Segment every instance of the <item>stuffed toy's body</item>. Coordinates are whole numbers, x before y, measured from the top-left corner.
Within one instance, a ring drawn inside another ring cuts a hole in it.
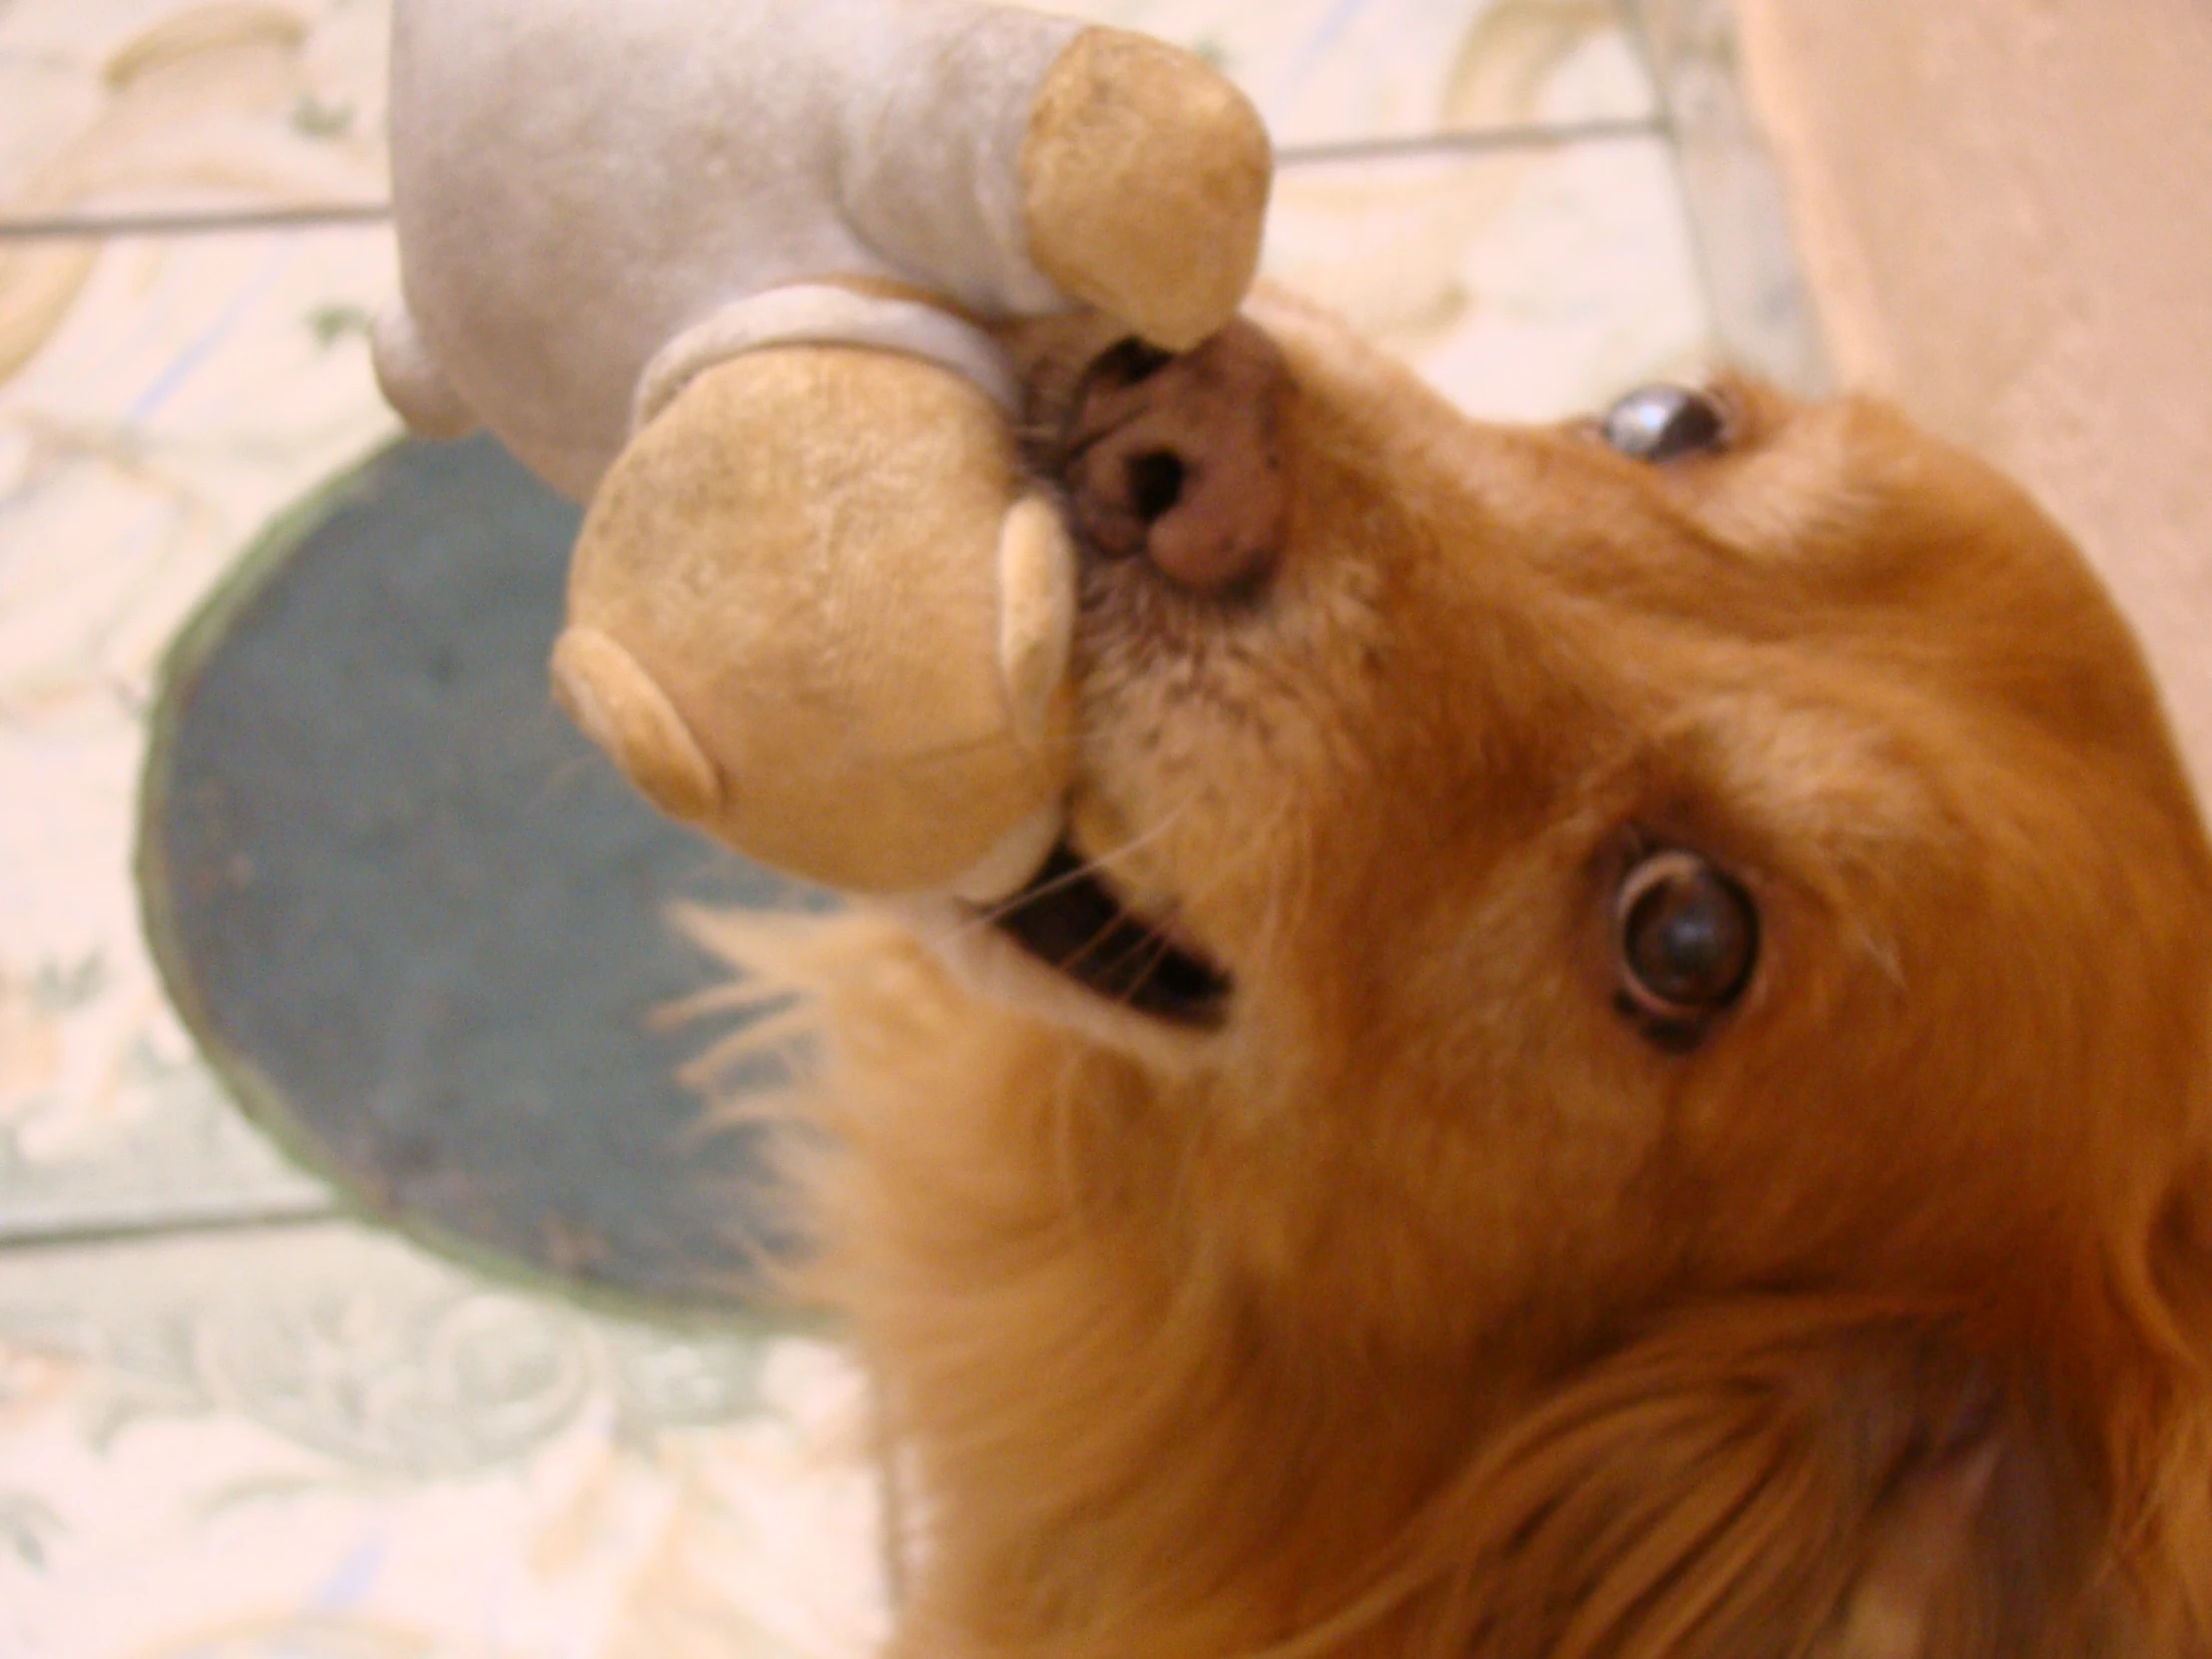
[[[378,320],[375,361],[388,397],[418,432],[451,436],[486,425],[555,489],[591,503],[571,582],[571,628],[555,655],[556,690],[581,723],[657,803],[759,858],[854,890],[1003,889],[1017,883],[1050,847],[1066,769],[1065,674],[1074,560],[1058,518],[1022,484],[1009,428],[1016,392],[990,324],[1087,304],[1108,310],[1158,346],[1186,348],[1228,321],[1252,277],[1271,170],[1266,135],[1246,102],[1196,60],[1140,37],[961,0],[397,0],[391,121],[404,304]]]

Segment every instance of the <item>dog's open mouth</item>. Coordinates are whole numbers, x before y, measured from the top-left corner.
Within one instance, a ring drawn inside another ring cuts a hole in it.
[[[1172,937],[1162,924],[1142,918],[1126,908],[1088,862],[1063,841],[1025,888],[992,909],[992,922],[1026,952],[1096,994],[1140,1012],[1181,1025],[1205,1028],[1217,1027],[1225,1019],[1232,981],[1220,967]]]

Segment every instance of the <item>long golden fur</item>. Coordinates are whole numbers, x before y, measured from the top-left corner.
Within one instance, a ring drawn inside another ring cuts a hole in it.
[[[820,996],[833,1039],[825,1097],[839,1149],[815,1171],[830,1287],[877,1379],[914,1501],[897,1659],[1742,1659],[2212,1654],[2212,858],[2137,647],[2064,537],[2002,479],[1866,400],[1807,406],[1737,385],[1726,452],[1658,467],[1616,455],[1579,426],[1515,430],[1469,421],[1324,316],[1277,296],[1256,312],[1288,363],[1272,412],[1290,498],[1284,555],[1260,594],[1185,593],[1132,559],[1090,571],[1078,644],[1083,780],[1074,839],[1122,892],[1235,974],[1227,1022],[1200,1034],[1103,1007],[968,923],[944,954],[896,918],[850,918],[766,951]],[[1653,1042],[1616,1008],[1611,898],[1625,859],[1660,842],[1722,862],[1759,902],[1764,949],[1748,994],[1690,1053]],[[1098,340],[1078,325],[1022,342],[1047,415]]]

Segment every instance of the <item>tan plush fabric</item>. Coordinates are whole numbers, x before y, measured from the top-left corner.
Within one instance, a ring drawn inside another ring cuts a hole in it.
[[[743,355],[700,376],[623,455],[588,514],[572,574],[571,613],[575,627],[617,645],[662,692],[716,781],[712,792],[695,789],[691,764],[647,719],[608,720],[597,733],[646,791],[716,834],[779,866],[848,889],[890,892],[929,888],[973,864],[1058,798],[1065,782],[1067,711],[1064,693],[1047,697],[1034,739],[1017,734],[1000,664],[999,549],[1015,481],[1011,438],[993,405],[971,387],[927,363],[856,349],[814,347]],[[634,709],[639,699],[629,680],[609,675],[607,695],[568,699]]]
[[[1021,162],[1030,250],[1035,263],[1070,294],[1125,320],[1148,339],[1173,349],[1188,349],[1224,324],[1254,279],[1272,177],[1271,143],[1256,111],[1236,89],[1191,57],[1142,36],[1096,28],[1078,37],[1053,66],[1038,92]]]

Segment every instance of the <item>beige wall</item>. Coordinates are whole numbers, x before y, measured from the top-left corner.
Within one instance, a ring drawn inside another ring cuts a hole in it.
[[[1792,220],[1839,380],[1893,394],[1935,428],[1972,444],[2012,470],[2081,538],[2145,636],[2202,786],[2212,786],[2212,0],[1736,0],[1749,93],[1786,182]]]

